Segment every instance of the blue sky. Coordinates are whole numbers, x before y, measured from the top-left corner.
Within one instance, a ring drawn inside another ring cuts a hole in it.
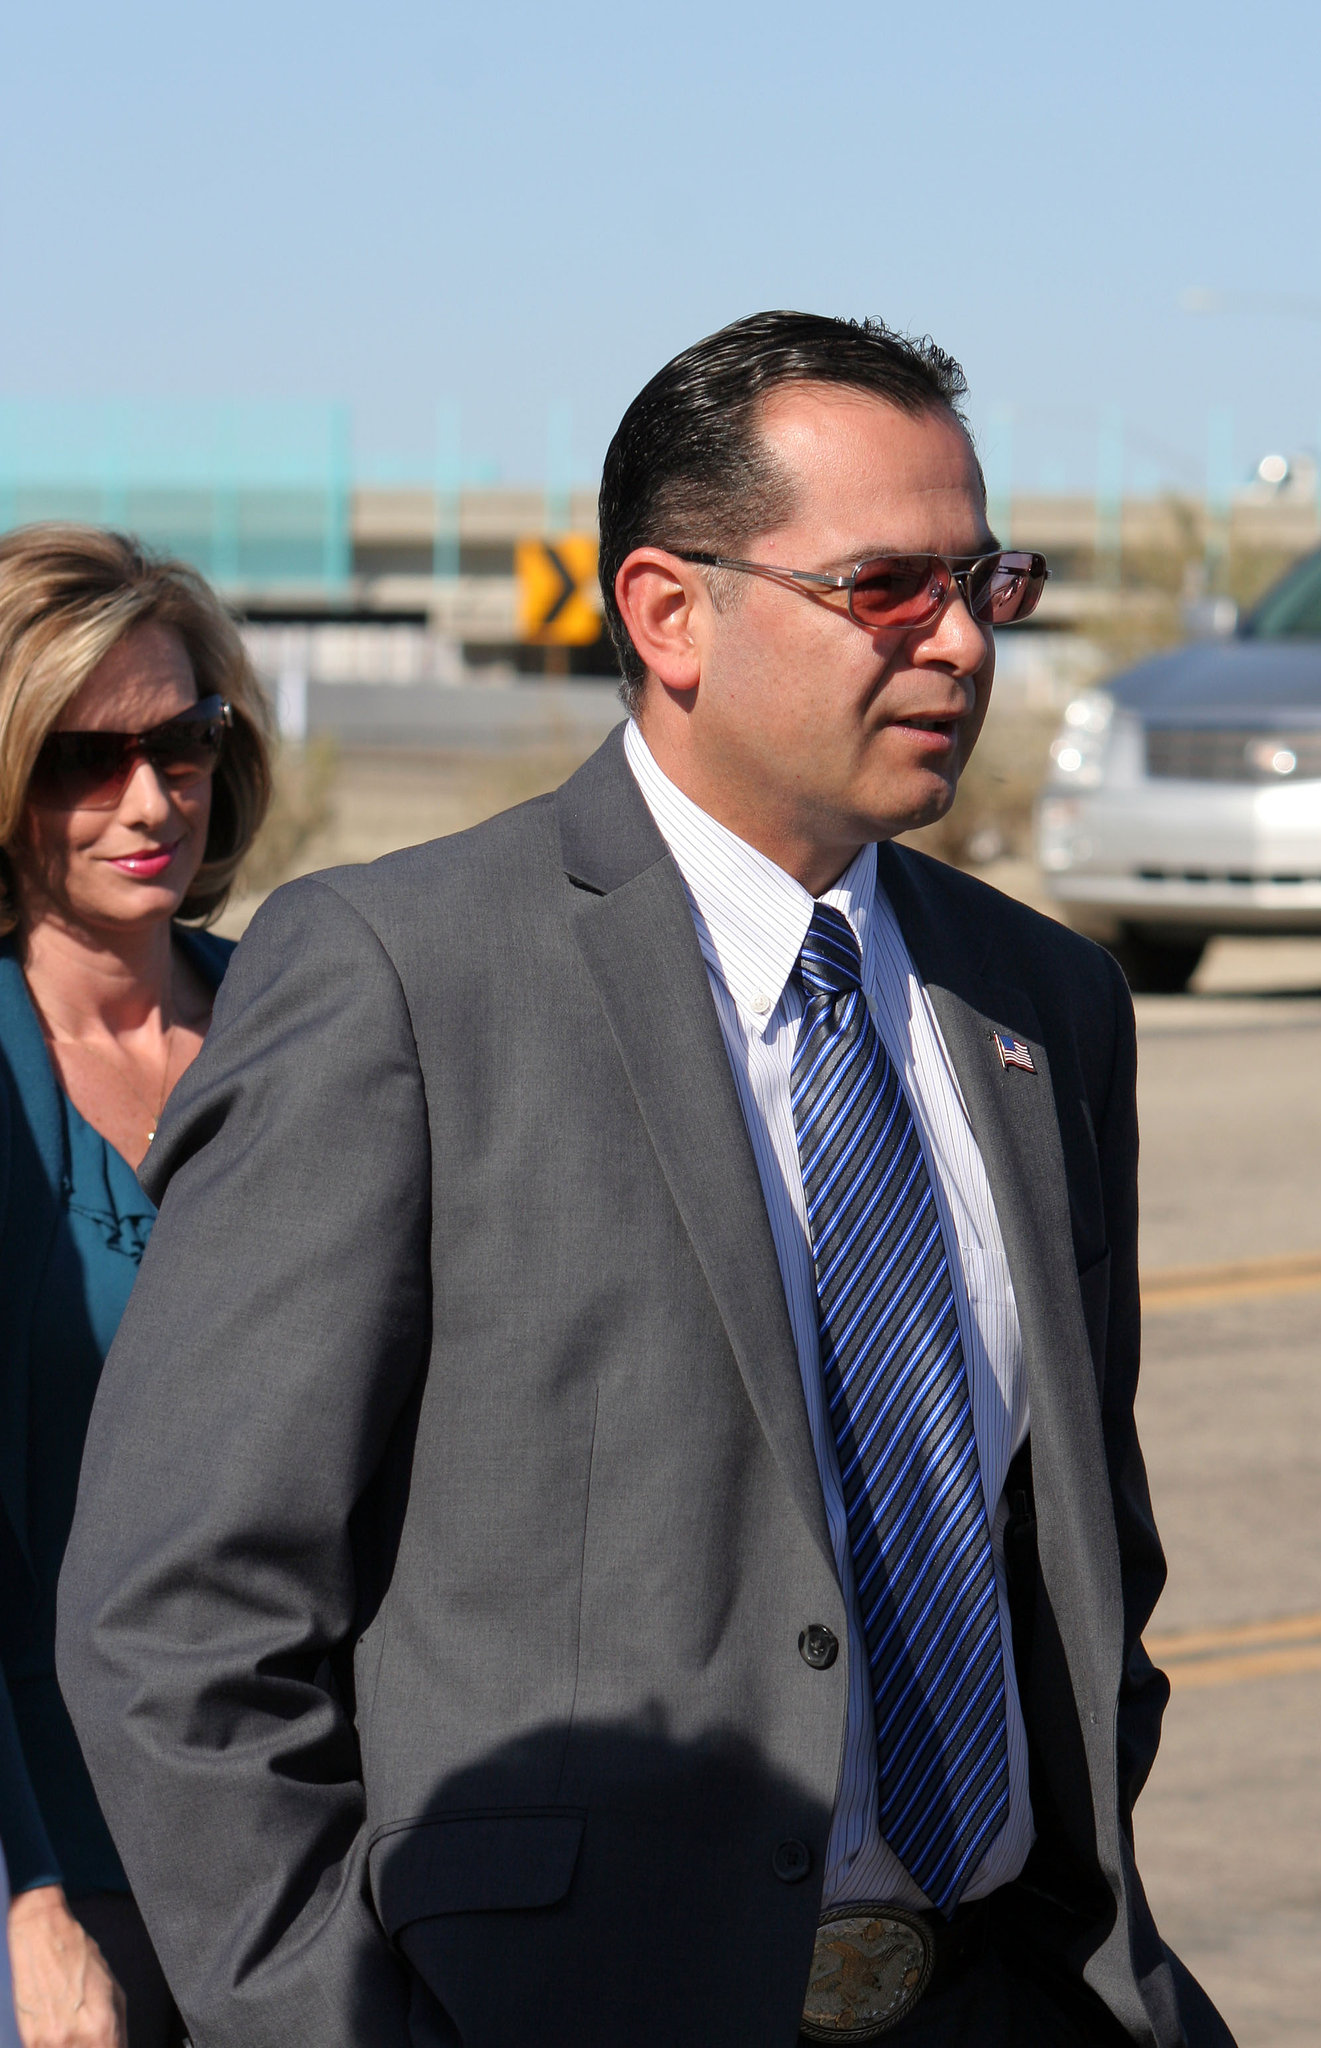
[[[1101,408],[1122,408],[1129,487],[1202,486],[1211,408],[1233,408],[1235,464],[1244,474],[1267,450],[1316,447],[1321,430],[1321,324],[1271,310],[1271,294],[1320,301],[1316,89],[1321,43],[1315,9],[1273,0],[1234,10],[1186,4],[817,8],[731,0],[456,8],[407,0],[101,4],[56,0],[10,11],[0,126],[0,395],[338,397],[351,402],[362,460],[425,463],[438,400],[461,404],[465,449],[512,479],[543,477],[550,406],[572,407],[574,470],[591,479],[621,408],[675,349],[741,313],[772,304],[871,314],[933,334],[966,364],[976,422],[1010,406],[1020,484],[1090,483]],[[1244,310],[1195,319],[1177,301],[1190,285],[1243,293]]]

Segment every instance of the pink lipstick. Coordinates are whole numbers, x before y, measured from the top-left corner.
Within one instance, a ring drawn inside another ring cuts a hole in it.
[[[178,846],[178,842],[168,848],[148,849],[114,859],[110,863],[122,872],[143,879],[153,879],[164,873],[174,859]]]

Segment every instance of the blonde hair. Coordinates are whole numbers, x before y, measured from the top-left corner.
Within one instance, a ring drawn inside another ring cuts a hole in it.
[[[184,921],[207,923],[219,914],[267,810],[271,798],[270,712],[232,619],[201,575],[182,561],[154,556],[130,537],[95,527],[53,522],[22,527],[0,537],[0,935],[17,924],[10,853],[22,826],[31,776],[41,745],[93,669],[128,631],[150,620],[173,628],[184,642],[201,697],[218,692],[232,705],[233,723],[214,777],[211,815],[204,858],[178,914]]]

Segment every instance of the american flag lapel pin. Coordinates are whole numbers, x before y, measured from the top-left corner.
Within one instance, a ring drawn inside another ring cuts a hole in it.
[[[1036,1069],[1029,1045],[1012,1034],[998,1031],[993,1034],[1002,1069],[1014,1068],[1035,1075]]]

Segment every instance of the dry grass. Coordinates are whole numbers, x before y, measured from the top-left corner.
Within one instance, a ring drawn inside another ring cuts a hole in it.
[[[217,928],[229,936],[239,935],[264,895],[281,882],[328,866],[372,860],[394,850],[463,829],[562,783],[591,751],[593,741],[566,741],[518,750],[350,749],[320,740],[305,749],[285,749],[277,765],[277,795],[269,818],[243,872],[242,886]],[[938,824],[910,836],[914,844],[954,864],[983,867],[1003,857],[1025,859],[1030,851],[1032,806],[1057,721],[1052,712],[1017,713],[995,708],[949,815]]]
[[[338,776],[338,748],[332,739],[317,739],[304,746],[283,746],[276,757],[274,797],[268,815],[241,871],[239,885],[244,895],[262,896],[296,871],[300,855],[329,827],[333,813],[333,798]]]
[[[905,841],[955,865],[983,867],[1004,857],[1023,859],[1030,857],[1033,806],[1045,772],[1050,744],[1059,724],[1058,713],[1046,710],[1006,710],[993,705],[978,746],[962,777],[955,803],[944,820],[905,837]]]
[[[216,928],[229,937],[239,935],[264,896],[280,882],[330,866],[370,861],[401,848],[461,830],[518,803],[559,786],[585,759],[594,742],[564,742],[518,750],[340,749],[317,742],[304,753],[288,750],[277,765],[277,795],[269,818],[242,874],[241,887]]]

